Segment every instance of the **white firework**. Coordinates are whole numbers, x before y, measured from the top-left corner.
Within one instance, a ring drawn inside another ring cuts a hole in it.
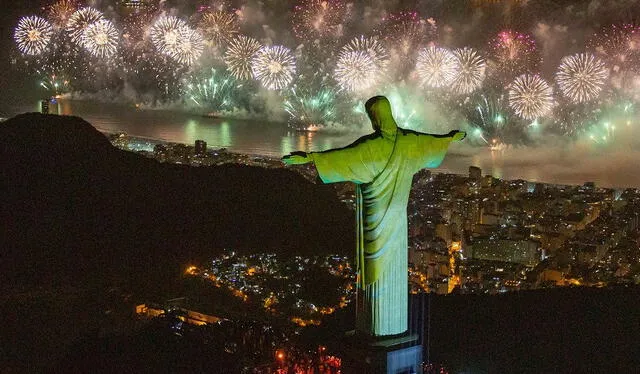
[[[533,120],[549,113],[553,107],[553,91],[549,84],[538,75],[530,74],[525,74],[516,78],[510,86],[508,96],[509,104],[516,114],[524,119]]]
[[[456,72],[456,57],[447,49],[435,47],[423,48],[419,53],[417,58],[416,69],[423,85],[436,88],[448,86],[454,79]]]
[[[585,53],[581,53],[563,58],[556,74],[556,81],[563,95],[576,103],[586,102],[595,99],[601,92],[609,75],[609,71],[603,61],[591,54]]]
[[[261,45],[256,39],[242,35],[235,38],[231,41],[223,59],[229,71],[235,78],[243,80],[251,79],[252,75],[251,62],[253,57],[261,47]]]
[[[84,32],[89,25],[103,19],[103,14],[99,11],[93,8],[89,7],[85,7],[74,12],[69,19],[66,26],[66,30],[69,34],[72,41],[80,44]]]
[[[454,92],[461,94],[468,94],[480,87],[485,77],[486,63],[484,59],[473,49],[465,47],[461,49],[457,49],[452,52],[455,57],[455,72],[454,77],[451,83]]]
[[[201,56],[204,46],[204,40],[200,33],[186,26],[184,26],[178,29],[178,37],[177,42],[170,55],[173,58],[179,63],[186,65],[191,65]]]
[[[389,57],[387,51],[376,38],[366,38],[362,36],[353,39],[340,50],[336,63],[336,67],[334,74],[335,79],[343,90],[352,91],[364,90],[372,87],[379,83],[386,72],[389,62]]]
[[[83,46],[94,56],[103,58],[112,56],[116,52],[118,43],[118,32],[112,22],[103,19],[89,25],[83,33],[81,41]]]
[[[368,54],[372,62],[377,73],[384,74],[389,64],[389,56],[387,51],[377,38],[373,37],[368,38],[361,36],[353,39],[342,48],[341,52],[364,52]]]
[[[290,49],[282,46],[265,46],[260,48],[251,61],[253,75],[266,89],[277,90],[284,88],[292,81],[296,71],[296,61]]]
[[[348,91],[356,91],[368,89],[376,84],[378,76],[376,73],[376,68],[374,63],[369,54],[363,51],[342,51],[338,57],[334,76],[341,89]]]
[[[14,40],[15,40],[19,50],[24,54],[29,55],[37,55],[42,53],[46,48],[50,42],[53,31],[51,24],[43,18],[35,16],[30,16],[21,18],[14,32]]]
[[[180,34],[186,26],[188,27],[184,21],[172,16],[162,16],[153,25],[150,30],[151,41],[157,50],[166,55],[172,56],[171,55],[178,52],[178,46],[180,39]]]

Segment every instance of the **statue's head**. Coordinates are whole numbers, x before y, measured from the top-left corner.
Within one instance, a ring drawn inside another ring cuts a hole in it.
[[[380,132],[385,136],[394,136],[397,128],[397,126],[392,114],[391,106],[389,100],[383,96],[374,96],[365,102],[365,109],[371,121],[374,131]]]

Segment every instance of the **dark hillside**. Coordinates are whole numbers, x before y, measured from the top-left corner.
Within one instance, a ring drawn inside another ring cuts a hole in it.
[[[243,166],[197,167],[166,164],[112,147],[108,140],[88,123],[77,117],[24,114],[0,124],[1,183],[2,257],[0,269],[5,279],[31,283],[54,282],[131,278],[136,281],[149,282],[173,274],[190,261],[206,260],[223,248],[251,251],[269,251],[289,253],[349,253],[353,242],[353,216],[327,187],[311,184],[292,171]]]

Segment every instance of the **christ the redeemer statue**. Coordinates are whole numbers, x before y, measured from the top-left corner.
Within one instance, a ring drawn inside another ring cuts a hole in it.
[[[467,135],[462,131],[452,131],[445,135],[432,135],[399,128],[393,117],[389,101],[384,96],[376,96],[366,102],[365,107],[375,132],[360,138],[350,145],[343,148],[311,153],[295,152],[283,157],[283,163],[290,164],[315,163],[319,175],[324,183],[344,182],[348,181],[356,184],[356,222],[357,254],[356,267],[358,279],[357,331],[373,336],[385,336],[401,334],[407,332],[408,306],[408,271],[407,206],[413,175],[423,168],[433,168],[440,165],[451,141],[460,141]]]

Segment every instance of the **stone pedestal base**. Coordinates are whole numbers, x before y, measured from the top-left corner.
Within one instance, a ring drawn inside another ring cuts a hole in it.
[[[372,374],[422,374],[422,345],[419,343],[417,335],[407,335],[398,337],[375,340],[367,340],[356,335],[348,336],[342,354],[342,372],[346,374],[359,374],[363,373]]]

